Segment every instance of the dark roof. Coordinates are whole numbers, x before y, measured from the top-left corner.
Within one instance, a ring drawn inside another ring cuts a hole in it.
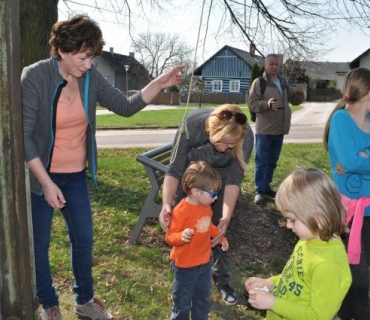
[[[360,61],[362,56],[367,55],[369,53],[370,49],[368,49],[365,51],[360,55],[356,58],[350,62],[349,61],[349,65],[351,69],[358,68],[360,65]]]
[[[108,62],[117,72],[122,73],[126,73],[124,65],[128,65],[131,67],[130,68],[136,65],[140,65],[140,64],[134,57],[115,53],[114,52],[106,51],[102,51],[101,55],[100,56]]]
[[[133,54],[127,55],[118,54],[110,51],[102,51],[100,58],[106,61],[112,68],[116,74],[125,74],[126,72],[125,65],[129,65],[129,70],[127,71],[129,75],[133,77],[135,80],[132,88],[137,90],[142,88],[150,82],[151,80],[148,70],[140,63],[136,60]]]
[[[232,52],[242,60],[252,67],[255,63],[262,65],[264,64],[264,58],[260,56],[256,55],[250,55],[250,53],[246,51],[226,45],[225,45],[213,55],[197,68],[194,71],[194,75],[201,75],[201,71],[204,66],[214,57],[218,55],[222,50],[228,49]]]
[[[326,62],[304,61],[299,62],[301,68],[305,70],[306,75],[312,78],[318,78],[324,80],[337,80],[337,73],[346,73],[350,70],[348,62]]]
[[[225,45],[223,49],[227,48],[237,55],[238,56],[243,60],[247,62],[250,66],[252,66],[256,63],[260,65],[263,65],[264,63],[264,58],[260,56],[256,55],[251,56],[250,52],[245,51],[240,49]]]

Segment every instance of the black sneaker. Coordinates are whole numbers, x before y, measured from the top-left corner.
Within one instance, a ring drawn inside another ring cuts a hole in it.
[[[234,305],[237,303],[238,299],[237,295],[235,291],[231,286],[228,285],[224,285],[218,289],[222,299],[226,304],[230,305]]]
[[[272,187],[268,187],[265,191],[265,194],[270,197],[273,198],[275,198],[276,194],[276,191],[272,189],[270,188]]]
[[[255,204],[260,205],[258,204],[262,204],[265,200],[265,193],[260,191],[256,191],[255,193],[254,200]]]

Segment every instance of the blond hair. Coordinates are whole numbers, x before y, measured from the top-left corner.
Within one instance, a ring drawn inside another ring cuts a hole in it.
[[[347,103],[349,104],[357,102],[369,93],[370,89],[370,70],[366,68],[357,68],[352,70],[347,74],[343,87],[343,97],[338,103],[331,113],[327,121],[326,126],[324,132],[324,138],[323,143],[325,150],[328,150],[328,141],[330,126],[330,122],[335,112],[346,107]]]
[[[299,220],[314,234],[319,236],[321,240],[327,241],[336,235],[340,235],[345,229],[345,209],[342,203],[339,191],[332,180],[321,170],[314,168],[302,168],[294,171],[283,181],[279,188],[275,198],[275,202],[277,207],[280,212],[288,212],[292,214]]]
[[[231,120],[226,121],[223,119],[219,119],[216,115],[225,110],[230,111],[234,114],[237,113],[243,113],[240,107],[236,105],[232,104],[224,104],[214,109],[210,116],[208,120],[208,124],[207,131],[209,135],[212,144],[216,144],[225,139],[231,139],[236,137],[240,137],[240,139],[234,148],[231,149],[231,153],[238,163],[244,170],[246,167],[246,162],[244,158],[243,151],[243,145],[245,140],[247,136],[247,124],[238,124],[235,120],[235,116],[230,119]]]
[[[189,194],[192,188],[196,188],[202,190],[212,190],[218,192],[221,188],[222,183],[220,175],[217,170],[213,167],[206,161],[194,161],[189,164],[182,177],[182,187],[185,194]]]

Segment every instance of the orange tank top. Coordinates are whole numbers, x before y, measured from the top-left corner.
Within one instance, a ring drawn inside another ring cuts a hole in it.
[[[76,94],[74,99],[71,102],[61,96],[58,102],[56,121],[56,133],[53,154],[50,171],[56,173],[70,173],[82,171],[86,165],[86,133],[88,122],[84,110],[80,94]]]

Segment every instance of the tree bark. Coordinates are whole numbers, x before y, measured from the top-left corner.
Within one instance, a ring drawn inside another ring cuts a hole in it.
[[[49,57],[50,48],[48,42],[50,33],[52,26],[58,19],[58,4],[59,0],[20,0],[20,22],[21,44],[21,64],[22,68],[39,60]]]
[[[23,150],[21,99],[20,75],[21,71],[20,58],[19,0],[1,0],[0,5],[0,47],[0,129],[0,174],[1,178],[0,189],[0,294],[0,319],[12,319],[33,320],[37,318],[36,313],[37,303],[34,282],[34,270],[31,223],[30,215],[28,215],[29,199],[26,187],[27,176],[25,172]]]

